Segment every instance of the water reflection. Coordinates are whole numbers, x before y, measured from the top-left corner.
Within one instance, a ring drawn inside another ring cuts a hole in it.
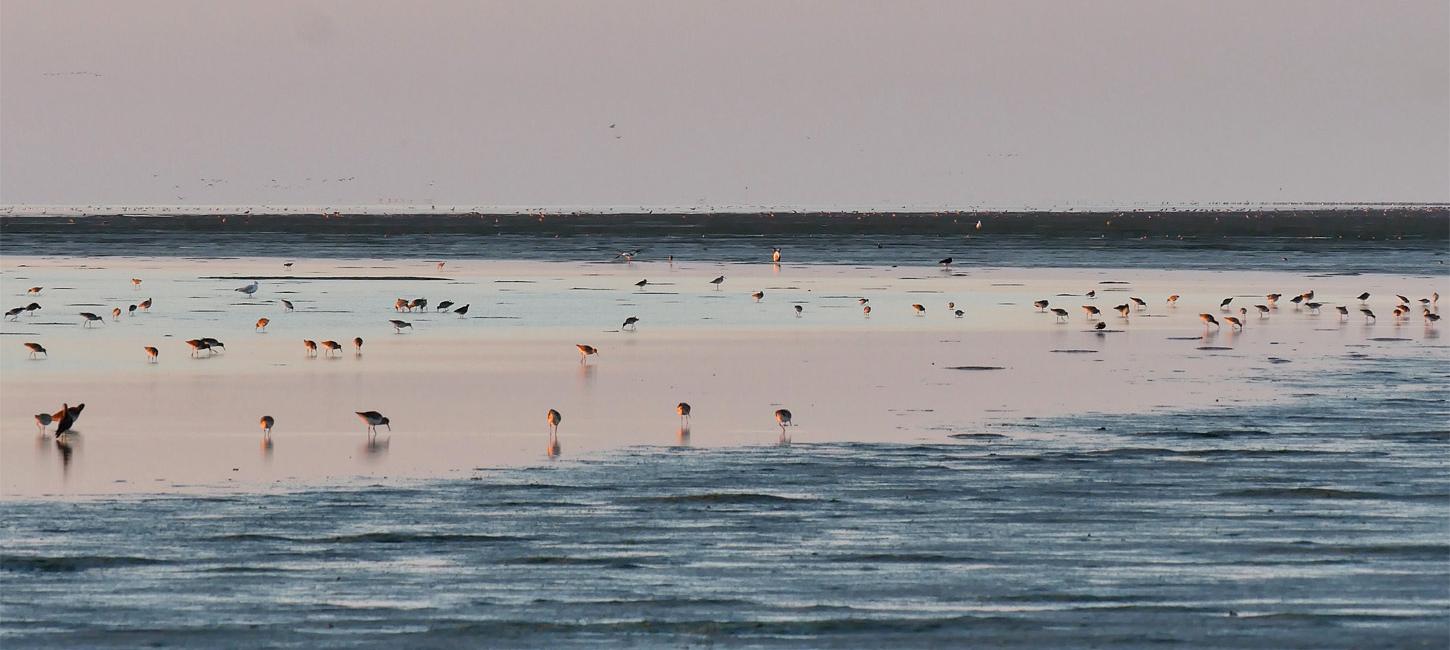
[[[273,453],[273,442],[270,436],[264,436],[261,445],[262,456],[264,460],[270,460]]]
[[[596,370],[596,366],[589,364],[584,364],[579,366],[578,376],[582,385],[588,386],[592,384],[595,378]]]
[[[560,443],[556,434],[551,433],[549,439],[546,450],[546,455],[551,459],[558,458],[562,452],[562,448]]]
[[[390,437],[379,438],[375,435],[370,435],[367,440],[363,448],[364,457],[371,459],[377,459],[388,452],[390,445]]]
[[[690,446],[690,440],[691,432],[688,425],[681,425],[676,432],[677,446]]]
[[[74,433],[68,433],[60,436],[55,439],[55,446],[58,452],[61,461],[63,477],[68,477],[68,474],[74,454],[79,446],[79,439],[72,434]]]

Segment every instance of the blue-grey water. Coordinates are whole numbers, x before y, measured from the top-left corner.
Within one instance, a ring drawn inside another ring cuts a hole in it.
[[[644,447],[528,468],[476,470],[466,479],[214,494],[0,502],[0,647],[58,647],[936,647],[1445,648],[1450,642],[1450,377],[1444,345],[1426,344],[1401,354],[1350,347],[1325,372],[1296,377],[1291,399],[1264,405],[1143,414],[1106,412],[1010,423],[1011,434],[983,430],[927,444],[805,444],[707,449]],[[1015,239],[950,248],[961,259],[1001,264],[1189,268],[1225,263],[1306,273],[1385,272],[1443,276],[1444,239],[1387,242],[1238,237],[1211,244],[1058,241],[1014,234]],[[553,238],[508,234],[497,249],[440,235],[421,238],[426,254],[588,259],[631,245],[627,236],[551,249]],[[836,247],[825,261],[918,263],[948,235],[877,236],[824,241]],[[156,254],[212,256],[260,254],[261,234],[206,243],[189,233],[144,243]],[[679,242],[681,255],[759,255],[760,239],[725,234],[688,247],[674,238],[648,240],[646,250]],[[357,242],[312,239],[307,255],[353,256]],[[67,243],[119,255],[113,234]],[[408,241],[378,255],[421,256]],[[39,241],[6,234],[6,251]]]

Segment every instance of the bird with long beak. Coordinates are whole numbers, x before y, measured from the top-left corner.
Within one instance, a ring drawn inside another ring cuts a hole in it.
[[[374,435],[377,433],[376,426],[386,426],[391,432],[390,419],[375,411],[367,411],[365,412],[354,412],[367,426],[367,432]]]
[[[593,346],[585,344],[576,344],[576,348],[579,352],[581,356],[580,363],[585,363],[589,356],[599,354],[599,350]]]

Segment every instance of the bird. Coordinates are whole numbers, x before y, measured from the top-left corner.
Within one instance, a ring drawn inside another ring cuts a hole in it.
[[[784,435],[786,427],[792,426],[792,415],[790,411],[786,409],[779,409],[774,412],[774,417],[781,429],[783,435]]]
[[[210,337],[204,337],[200,340],[206,343],[209,349],[214,350],[217,348],[221,348],[225,351],[225,345],[217,339]]]
[[[455,309],[453,313],[457,314],[460,318],[464,317],[468,313],[470,305],[466,304],[459,309]]]
[[[1407,314],[1407,310],[1401,306],[1397,306],[1392,309],[1392,319],[1398,321]]]
[[[681,419],[682,424],[689,419],[692,410],[690,405],[685,402],[679,402],[676,409]]]
[[[1270,293],[1265,296],[1267,303],[1271,306],[1275,305],[1282,294],[1276,293]]]
[[[138,288],[142,284],[143,280],[139,278],[132,278],[131,281],[134,287]]]
[[[917,315],[922,315],[925,311],[925,307],[921,304],[913,304],[912,307]]]
[[[1099,321],[1094,325],[1094,329],[1100,331],[1105,330],[1107,326],[1105,322]]]
[[[317,352],[317,345],[316,341],[304,339],[303,343],[306,356],[315,356]]]
[[[1179,300],[1180,296],[1179,294],[1173,294],[1168,297],[1166,301],[1171,305],[1175,305],[1178,300]]]
[[[869,316],[872,310],[871,305],[863,305],[862,311],[864,316]]]
[[[958,309],[953,312],[955,317],[957,318],[961,318],[963,317],[965,312],[960,309]]]
[[[1293,297],[1289,300],[1293,303],[1297,305],[1301,303],[1305,300],[1304,296],[1302,294]]]
[[[765,295],[763,291],[758,291],[751,294],[751,296],[755,302],[761,301]]]
[[[355,355],[361,355],[364,341],[361,337],[355,337],[352,342],[355,351]]]
[[[191,356],[196,357],[200,351],[205,350],[210,351],[209,345],[200,339],[192,339],[184,341],[191,349]]]
[[[1439,314],[1425,310],[1422,315],[1428,325],[1436,323],[1441,318]]]
[[[33,342],[27,342],[23,344],[29,351],[29,358],[36,358],[36,354],[45,355],[48,359],[48,354],[45,348],[41,344]]]
[[[1234,298],[1230,297],[1222,300],[1220,304],[1220,308],[1223,309],[1227,308],[1230,303],[1231,303]]]
[[[1243,322],[1240,318],[1233,316],[1228,316],[1223,319],[1227,322],[1231,324],[1231,326],[1239,330],[1243,330]]]
[[[84,318],[83,327],[87,327],[92,323],[97,322],[101,322],[104,320],[99,316],[90,312],[82,312],[78,314]]]
[[[1336,310],[1337,310],[1342,320],[1346,320],[1349,315],[1349,311],[1347,306],[1339,305],[1341,306],[1336,306]]]
[[[1095,290],[1088,290],[1090,291],[1086,292],[1085,297],[1090,298],[1090,299],[1095,298],[1096,292]]]
[[[562,420],[562,416],[559,411],[551,408],[546,412],[546,421],[550,429],[551,436],[557,433],[558,427]]]
[[[939,265],[945,268],[949,268],[954,260],[952,257],[947,257],[938,261],[938,265]]]
[[[32,287],[27,290],[27,295],[37,295],[41,293],[43,287],[35,286],[37,287]]]
[[[773,248],[772,253],[772,262],[778,264],[781,260],[782,255],[780,248]]]
[[[1266,318],[1269,312],[1270,312],[1270,308],[1266,305],[1258,304],[1254,306],[1259,313],[1260,318]]]
[[[254,330],[258,330],[265,331],[265,329],[270,322],[269,318],[262,317],[255,323]]]
[[[391,432],[390,420],[377,411],[367,411],[365,412],[354,412],[367,426],[367,432],[375,435],[377,433],[376,426],[386,426]]]
[[[265,415],[260,418],[259,424],[261,429],[264,431],[264,436],[270,438],[270,433],[275,423],[275,419],[269,415]]]
[[[423,298],[412,299],[408,304],[408,311],[412,311],[415,309],[423,310],[427,305],[429,300]]]
[[[1408,304],[1411,302],[1409,298],[1405,296],[1396,294],[1396,297],[1403,303]]]
[[[1365,308],[1361,308],[1360,312],[1366,316],[1366,322],[1372,320],[1377,320],[1374,314],[1371,309]]]
[[[153,298],[148,298],[140,303],[139,304],[139,308],[143,311],[149,311],[153,303]]]
[[[64,403],[62,409],[59,413],[60,415],[59,419],[52,415],[53,419],[59,420],[54,436],[58,438],[72,429],[79,413],[79,411],[72,412],[71,407]],[[84,408],[82,403],[81,408]]]
[[[1146,308],[1147,304],[1144,300],[1138,297],[1130,297],[1130,300],[1136,305],[1137,309],[1142,310]]]
[[[1213,315],[1206,313],[1201,313],[1199,316],[1200,320],[1205,323],[1205,331],[1211,325],[1216,328],[1220,325]]]
[[[634,316],[630,316],[625,319],[621,327],[621,329],[629,328],[633,329],[637,329],[637,323],[640,319]]]
[[[1085,314],[1087,319],[1091,320],[1095,317],[1100,314],[1100,309],[1092,305],[1082,305],[1081,307]]]
[[[580,363],[585,363],[588,356],[598,354],[599,350],[593,346],[584,344],[576,344],[576,347],[581,355]]]
[[[1318,313],[1318,310],[1323,306],[1322,303],[1314,302],[1309,302],[1304,305],[1313,313]]]
[[[948,301],[947,305],[947,309],[950,310],[954,310],[956,307],[955,302]]]
[[[395,311],[400,312],[404,311],[408,309],[409,301],[404,298],[396,298],[395,300],[394,307]]]
[[[40,413],[34,415],[34,419],[41,434],[45,434],[45,427],[49,426],[54,420],[53,414],[47,413]]]
[[[32,302],[25,306],[24,309],[27,313],[34,312],[43,308],[38,303]]]
[[[1049,305],[1050,304],[1048,300],[1043,299],[1034,301],[1033,305],[1037,308],[1039,312],[1044,312]]]
[[[720,286],[725,280],[725,276],[721,275],[710,281],[710,283],[715,285],[717,290],[718,290]]]
[[[1069,313],[1067,310],[1059,308],[1052,308],[1051,311],[1055,316],[1057,320],[1064,322],[1068,319]]]
[[[1362,303],[1366,301],[1372,295],[1368,292],[1363,292],[1356,298]]]
[[[1315,293],[1313,289],[1302,294],[1301,295],[1304,300],[1311,300],[1315,297]]]
[[[1114,307],[1115,310],[1119,312],[1121,318],[1128,318],[1131,310],[1130,305],[1125,303]]]
[[[342,346],[337,342],[333,340],[325,340],[321,342],[321,346],[328,350],[329,356],[332,352],[336,352],[340,353]]]
[[[401,333],[402,328],[411,328],[412,324],[406,321],[393,319],[389,321],[393,327],[396,333]]]
[[[19,315],[27,310],[23,307],[19,307],[10,309],[5,312],[5,316],[13,320],[17,320]]]
[[[131,304],[128,308],[128,316],[134,316],[134,315],[138,308],[137,304]]]
[[[234,291],[240,292],[248,296],[255,294],[259,288],[259,283],[254,280],[251,284],[234,289]]]
[[[863,297],[856,299],[858,300],[858,304],[862,305],[866,305],[869,301],[869,299],[864,297]]]
[[[280,301],[283,306],[285,311],[294,311],[294,306],[292,302],[286,299],[280,299]]]
[[[455,304],[454,302],[445,300],[438,304],[435,311],[443,311],[447,310]]]
[[[159,353],[158,348],[151,346],[144,346],[143,348],[147,354],[148,362],[156,363]]]
[[[118,322],[122,311],[119,307],[115,307],[112,311],[113,322]]]
[[[803,312],[803,306],[798,304],[793,306],[797,317],[801,316]]]
[[[294,262],[288,261],[290,262],[286,262],[282,265],[286,268],[290,269],[294,264]]]

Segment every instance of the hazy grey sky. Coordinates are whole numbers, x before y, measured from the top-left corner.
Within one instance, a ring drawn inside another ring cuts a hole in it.
[[[366,204],[387,200],[477,205],[1032,205],[1176,201],[1450,201],[1450,4],[1443,0],[1377,2],[1324,0],[852,1],[408,1],[0,0],[0,203]]]

